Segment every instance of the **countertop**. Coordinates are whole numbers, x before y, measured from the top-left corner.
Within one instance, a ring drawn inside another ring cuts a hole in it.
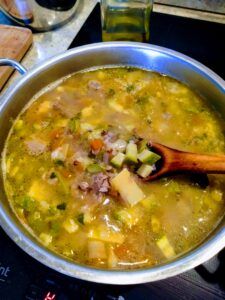
[[[33,34],[33,44],[24,57],[21,62],[23,66],[29,69],[38,64],[42,61],[62,52],[68,49],[71,43],[92,11],[98,1],[99,0],[83,0],[79,2],[76,13],[73,19],[63,26],[51,31]],[[0,10],[0,24],[14,25],[17,26],[17,24],[8,19]],[[2,94],[6,91],[7,87],[13,83],[15,79],[20,75],[16,72],[10,79],[3,90]]]

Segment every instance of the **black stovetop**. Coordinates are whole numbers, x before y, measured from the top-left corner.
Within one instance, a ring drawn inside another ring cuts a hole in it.
[[[149,299],[154,300],[203,299],[208,300],[225,299],[225,250],[206,263],[190,271],[175,277],[152,283],[129,286],[104,285],[86,282],[68,277],[50,269],[36,261],[21,250],[8,238],[4,232],[0,228],[0,300],[20,300],[24,299],[33,300],[72,300],[77,299],[100,300],[145,300]],[[225,26],[220,24],[213,23],[154,13],[151,19],[151,43],[167,47],[179,51],[192,57],[203,63],[225,78]],[[72,43],[70,48],[89,43],[97,42],[101,41],[101,35],[99,5],[97,6],[88,19],[76,38]]]

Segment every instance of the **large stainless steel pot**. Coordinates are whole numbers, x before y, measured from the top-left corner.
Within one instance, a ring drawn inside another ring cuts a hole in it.
[[[11,126],[11,119],[16,117],[27,102],[38,92],[43,88],[60,78],[80,70],[96,66],[113,65],[130,65],[145,68],[166,74],[178,79],[190,86],[216,107],[225,118],[225,82],[218,76],[206,67],[194,60],[174,51],[156,46],[137,43],[123,42],[113,43],[102,43],[89,45],[81,47],[68,51],[45,62],[25,74],[15,85],[10,88],[0,101],[0,152],[2,152],[5,139]],[[2,175],[0,175],[0,224],[12,240],[27,253],[42,263],[60,272],[74,277],[96,282],[114,284],[131,284],[148,282],[166,278],[180,273],[190,269],[206,261],[220,251],[225,245],[225,216],[217,227],[198,247],[170,262],[151,268],[129,271],[112,271],[100,270],[76,264],[46,249],[38,242],[31,235],[20,223],[12,212],[3,189]]]

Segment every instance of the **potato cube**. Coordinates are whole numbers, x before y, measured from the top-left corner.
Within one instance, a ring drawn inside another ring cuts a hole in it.
[[[118,192],[125,203],[131,206],[135,205],[137,203],[145,198],[145,196],[141,189],[139,187],[130,173],[127,169],[123,169],[120,173],[111,180],[112,187]]]

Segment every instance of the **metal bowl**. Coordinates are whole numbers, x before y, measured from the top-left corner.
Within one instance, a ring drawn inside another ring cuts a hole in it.
[[[159,72],[168,75],[185,83],[213,105],[216,107],[225,118],[225,82],[213,72],[206,67],[194,60],[177,52],[156,46],[144,44],[127,42],[113,42],[111,43],[102,43],[89,45],[81,47],[68,51],[45,62],[28,72],[17,81],[7,92],[2,98],[0,102],[0,151],[2,152],[5,141],[11,125],[11,119],[16,117],[27,102],[37,93],[42,89],[58,79],[80,70],[97,66],[101,67],[111,65],[126,65],[135,66]],[[113,284],[135,284],[159,280],[173,276],[190,269],[204,262],[209,259],[221,250],[225,245],[225,217],[202,243],[187,253],[180,256],[169,262],[149,268],[127,271],[102,270],[74,263],[67,259],[48,250],[42,245],[22,226],[17,218],[12,211],[6,197],[3,186],[2,173],[0,176],[0,224],[5,231],[12,240],[27,253],[40,262],[62,273],[78,278],[95,282]]]

